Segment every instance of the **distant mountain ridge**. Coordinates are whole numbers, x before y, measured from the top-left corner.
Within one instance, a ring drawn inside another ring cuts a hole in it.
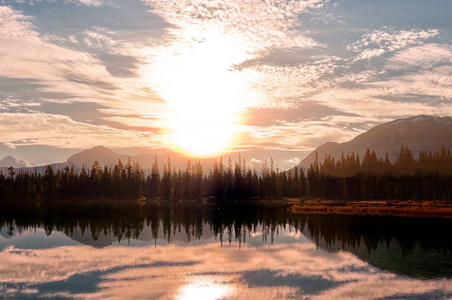
[[[29,163],[18,159],[8,155],[9,156],[6,156],[2,159],[0,161],[0,168],[7,168],[12,166],[14,168],[25,168],[30,167],[33,165]]]
[[[452,118],[448,117],[439,117],[422,115],[402,119],[398,119],[375,127],[347,142],[342,143],[332,142],[328,142],[320,146],[300,162],[297,167],[308,168],[315,160],[315,153],[317,152],[320,163],[324,159],[325,155],[329,155],[337,160],[341,157],[342,153],[347,154],[353,152],[363,158],[368,147],[371,151],[375,151],[378,157],[385,158],[386,152],[392,162],[397,158],[401,145],[408,146],[416,157],[420,151],[439,151],[442,146],[452,150]]]
[[[207,158],[201,159],[193,158],[189,158],[175,152],[171,152],[161,155],[157,155],[149,153],[144,153],[136,155],[128,155],[116,153],[114,151],[103,146],[97,146],[90,149],[84,150],[67,158],[66,165],[80,168],[84,166],[86,168],[91,168],[94,161],[98,161],[101,166],[113,167],[120,160],[125,165],[130,160],[131,163],[137,163],[145,170],[151,169],[156,157],[160,168],[162,168],[164,164],[168,164],[168,159],[170,159],[171,165],[179,169],[185,169],[188,159],[193,164],[199,160],[200,160],[204,167],[210,168],[215,163],[215,158]]]
[[[117,153],[111,149],[101,146],[96,146],[92,148],[84,150],[69,157],[66,162],[47,164],[39,166],[33,166],[16,163],[17,164],[11,164],[12,160],[19,161],[11,157],[7,159],[5,164],[0,166],[0,170],[3,174],[7,174],[7,168],[12,166],[16,169],[21,169],[25,172],[35,172],[40,174],[44,173],[47,166],[51,166],[55,171],[64,169],[66,166],[73,167],[79,173],[83,167],[87,170],[91,169],[93,162],[97,160],[102,167],[106,166],[112,168],[121,160],[124,166],[130,159],[131,164],[138,163],[145,172],[151,169],[156,157],[156,154],[144,153],[136,155],[129,155]],[[168,164],[168,158],[171,163],[171,167],[184,170],[189,159],[193,165],[198,159],[206,170],[212,168],[215,162],[215,158],[203,158],[205,159],[189,158],[178,153],[170,151],[164,154],[157,155],[157,161],[160,169],[162,170],[164,164]]]
[[[84,150],[69,157],[66,162],[68,165],[73,166],[83,167],[84,166],[89,168],[94,161],[98,161],[102,166],[108,165],[107,166],[116,164],[120,159],[125,165],[130,157],[132,161],[136,161],[131,158],[135,156],[130,156],[114,152],[114,151],[103,146],[97,146],[90,149]],[[149,159],[153,158],[153,156],[149,154]],[[141,166],[144,167],[141,163],[139,162]]]
[[[308,168],[315,160],[316,151],[321,162],[327,153],[333,158],[337,159],[341,157],[342,153],[347,154],[353,152],[363,158],[365,152],[368,148],[376,152],[378,157],[384,157],[387,152],[392,162],[397,158],[401,145],[408,146],[416,156],[422,150],[439,151],[443,146],[452,150],[452,117],[438,117],[422,115],[408,118],[395,120],[375,127],[347,142],[342,143],[328,142],[320,146],[301,161],[298,167]],[[113,167],[120,159],[124,165],[129,159],[133,163],[138,163],[145,171],[151,169],[156,155],[149,153],[144,153],[137,155],[129,155],[117,153],[112,150],[102,146],[84,150],[69,157],[66,162],[49,164],[55,170],[60,170],[67,166],[72,167],[79,172],[83,166],[89,170],[96,159],[103,166]],[[200,160],[205,172],[213,168],[216,158],[207,158],[201,159],[189,158],[175,152],[170,152],[158,155],[157,158],[160,169],[171,159],[171,166],[184,170],[188,159],[193,163]],[[7,175],[7,168],[11,166],[15,168],[30,172],[44,173],[48,164],[40,166],[33,166],[25,161],[19,160],[11,156],[7,156],[0,161],[0,171]]]

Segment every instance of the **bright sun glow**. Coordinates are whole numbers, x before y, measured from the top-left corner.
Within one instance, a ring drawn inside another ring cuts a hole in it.
[[[193,283],[188,284],[182,287],[179,291],[179,293],[176,297],[176,299],[185,300],[209,300],[220,299],[225,297],[231,294],[234,290],[231,286],[217,283],[210,279],[205,278],[201,278]]]
[[[195,29],[184,31],[184,37],[178,43],[162,46],[156,56],[156,63],[153,67],[154,73],[150,75],[154,82],[154,87],[166,102],[169,109],[169,117],[168,126],[171,132],[170,141],[178,151],[197,156],[207,156],[220,153],[235,143],[237,125],[239,121],[238,114],[246,105],[245,93],[248,82],[245,74],[233,68],[234,64],[245,61],[248,57],[247,53],[237,44],[237,40],[217,32]]]

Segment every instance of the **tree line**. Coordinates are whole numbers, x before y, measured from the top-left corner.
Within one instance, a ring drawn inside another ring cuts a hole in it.
[[[224,162],[222,158],[214,166],[213,170],[205,173],[199,161],[193,164],[189,160],[184,171],[171,166],[170,160],[160,169],[156,158],[150,171],[146,174],[138,164],[129,161],[124,165],[120,159],[114,167],[102,167],[96,160],[88,170],[84,168],[79,172],[68,166],[61,170],[54,171],[51,166],[47,166],[44,174],[16,170],[10,166],[7,174],[0,173],[0,202],[34,202],[43,200],[84,199],[134,199],[142,197],[150,199],[200,199],[204,197],[223,199],[278,198],[285,197],[318,198],[337,200],[436,200],[452,202],[452,153],[444,148],[436,152],[421,152],[416,159],[408,147],[402,146],[396,162],[391,162],[386,154],[385,159],[378,158],[374,151],[367,150],[362,160],[353,153],[342,155],[341,159],[336,160],[327,154],[321,163],[316,152],[315,162],[305,171],[296,167],[288,171],[280,171],[271,158],[270,162],[263,160],[259,174],[248,166],[245,160],[239,156],[238,160]]]

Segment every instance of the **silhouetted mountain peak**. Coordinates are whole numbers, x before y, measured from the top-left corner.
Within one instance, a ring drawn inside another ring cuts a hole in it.
[[[97,146],[90,149],[87,149],[75,154],[68,158],[66,164],[72,166],[79,168],[83,166],[86,168],[90,168],[94,161],[98,161],[101,166],[106,166],[111,167],[118,163],[120,159],[124,165],[126,164],[130,158],[131,163],[138,163],[144,170],[152,168],[156,154],[147,153],[143,153],[136,155],[131,155],[121,154],[103,146]],[[168,153],[157,155],[158,164],[162,167],[170,158],[172,167],[184,169],[189,158],[187,158],[182,155],[175,152],[168,152]],[[211,158],[207,158],[202,160],[202,161],[207,169],[213,166],[215,159]]]
[[[98,161],[102,165],[107,165],[116,163],[120,159],[123,161],[127,161],[128,157],[127,155],[120,154],[116,153],[111,149],[107,148],[103,146],[96,146],[90,149],[87,149],[73,155],[67,159],[67,163],[78,166],[88,165],[93,163],[94,161]]]
[[[86,149],[86,151],[90,150],[94,151],[98,151],[113,152],[113,150],[101,145],[97,146],[94,146],[94,147],[90,149]]]

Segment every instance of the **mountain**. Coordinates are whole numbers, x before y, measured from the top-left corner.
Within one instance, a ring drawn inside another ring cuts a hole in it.
[[[336,159],[340,159],[342,153],[347,154],[353,152],[363,158],[365,152],[368,148],[376,152],[378,157],[384,157],[387,152],[392,162],[397,158],[401,145],[408,146],[416,156],[421,150],[439,151],[443,146],[452,150],[452,117],[438,117],[421,115],[404,119],[400,119],[377,126],[347,142],[342,143],[330,142],[323,144],[301,161],[298,167],[308,168],[315,160],[315,153],[318,153],[319,161],[322,161],[327,153]],[[120,158],[124,165],[129,159],[133,163],[138,163],[146,172],[150,170],[155,159],[155,153],[144,153],[137,155],[129,155],[118,153],[101,145],[82,151],[69,157],[66,162],[50,164],[55,171],[68,166],[73,166],[77,172],[83,167],[90,169],[94,161],[98,161],[101,166],[113,167]],[[220,157],[215,157],[199,159],[187,157],[177,152],[168,150],[167,152],[159,151],[157,155],[157,159],[161,172],[163,169],[163,165],[168,163],[169,158],[171,162],[171,166],[177,169],[185,170],[188,159],[193,164],[199,160],[206,173],[213,168],[215,161],[219,161]],[[8,156],[0,161],[0,172],[7,174],[7,168],[11,166],[22,169],[29,172],[44,173],[47,165],[32,167],[25,162]],[[225,165],[228,155],[223,155]],[[233,159],[236,154],[232,153]]]
[[[158,154],[144,153],[137,155],[128,155],[117,153],[103,146],[97,146],[90,149],[84,150],[69,157],[66,162],[56,163],[37,166],[27,165],[24,161],[20,161],[10,156],[5,157],[0,165],[0,172],[4,174],[8,174],[7,168],[12,166],[16,169],[20,168],[25,172],[29,172],[43,174],[48,166],[52,167],[54,171],[61,170],[67,166],[72,167],[79,173],[83,167],[90,170],[94,161],[98,161],[102,167],[106,166],[111,168],[121,160],[124,165],[130,160],[131,163],[138,163],[143,170],[147,173],[151,169],[156,157],[161,173],[163,170],[163,165],[168,163],[169,158],[171,166],[177,169],[185,170],[188,160],[190,160],[192,165],[199,160],[205,171],[212,169],[217,158],[206,158],[200,159],[187,157],[176,152],[172,151]]]
[[[108,166],[113,165],[117,163],[119,159],[125,164],[128,160],[129,156],[121,154],[116,153],[112,150],[102,146],[96,146],[96,147],[89,149],[84,150],[80,152],[69,157],[66,162],[68,165],[80,167],[84,166],[90,168],[93,162],[97,160],[102,166],[106,165]]]
[[[32,165],[22,160],[17,159],[11,156],[6,156],[1,160],[0,161],[0,168],[7,168],[13,166],[11,167],[18,168],[24,168],[29,167]]]
[[[194,159],[186,157],[178,153],[169,151],[166,153],[157,155],[149,153],[144,153],[137,155],[131,155],[131,156],[114,152],[114,151],[103,146],[96,146],[96,147],[82,151],[69,157],[64,165],[74,166],[78,170],[84,167],[90,169],[93,163],[93,162],[97,160],[101,166],[113,167],[116,163],[117,165],[119,158],[125,166],[130,158],[131,163],[137,163],[145,170],[149,170],[151,169],[156,157],[157,157],[157,161],[162,172],[163,164],[167,164],[170,158],[172,168],[173,167],[184,170],[189,159],[193,165],[198,159],[206,170],[212,168],[215,162],[215,158]]]
[[[315,160],[316,151],[321,163],[327,154],[336,159],[340,159],[342,153],[347,154],[353,152],[358,155],[362,159],[367,148],[376,152],[377,157],[384,158],[387,152],[392,162],[397,159],[401,145],[408,146],[415,155],[418,155],[420,151],[430,150],[437,151],[444,147],[452,150],[452,118],[448,117],[440,117],[421,115],[403,119],[399,119],[394,121],[379,125],[359,135],[350,141],[342,143],[330,142],[323,144],[301,161],[298,167],[308,168]]]

